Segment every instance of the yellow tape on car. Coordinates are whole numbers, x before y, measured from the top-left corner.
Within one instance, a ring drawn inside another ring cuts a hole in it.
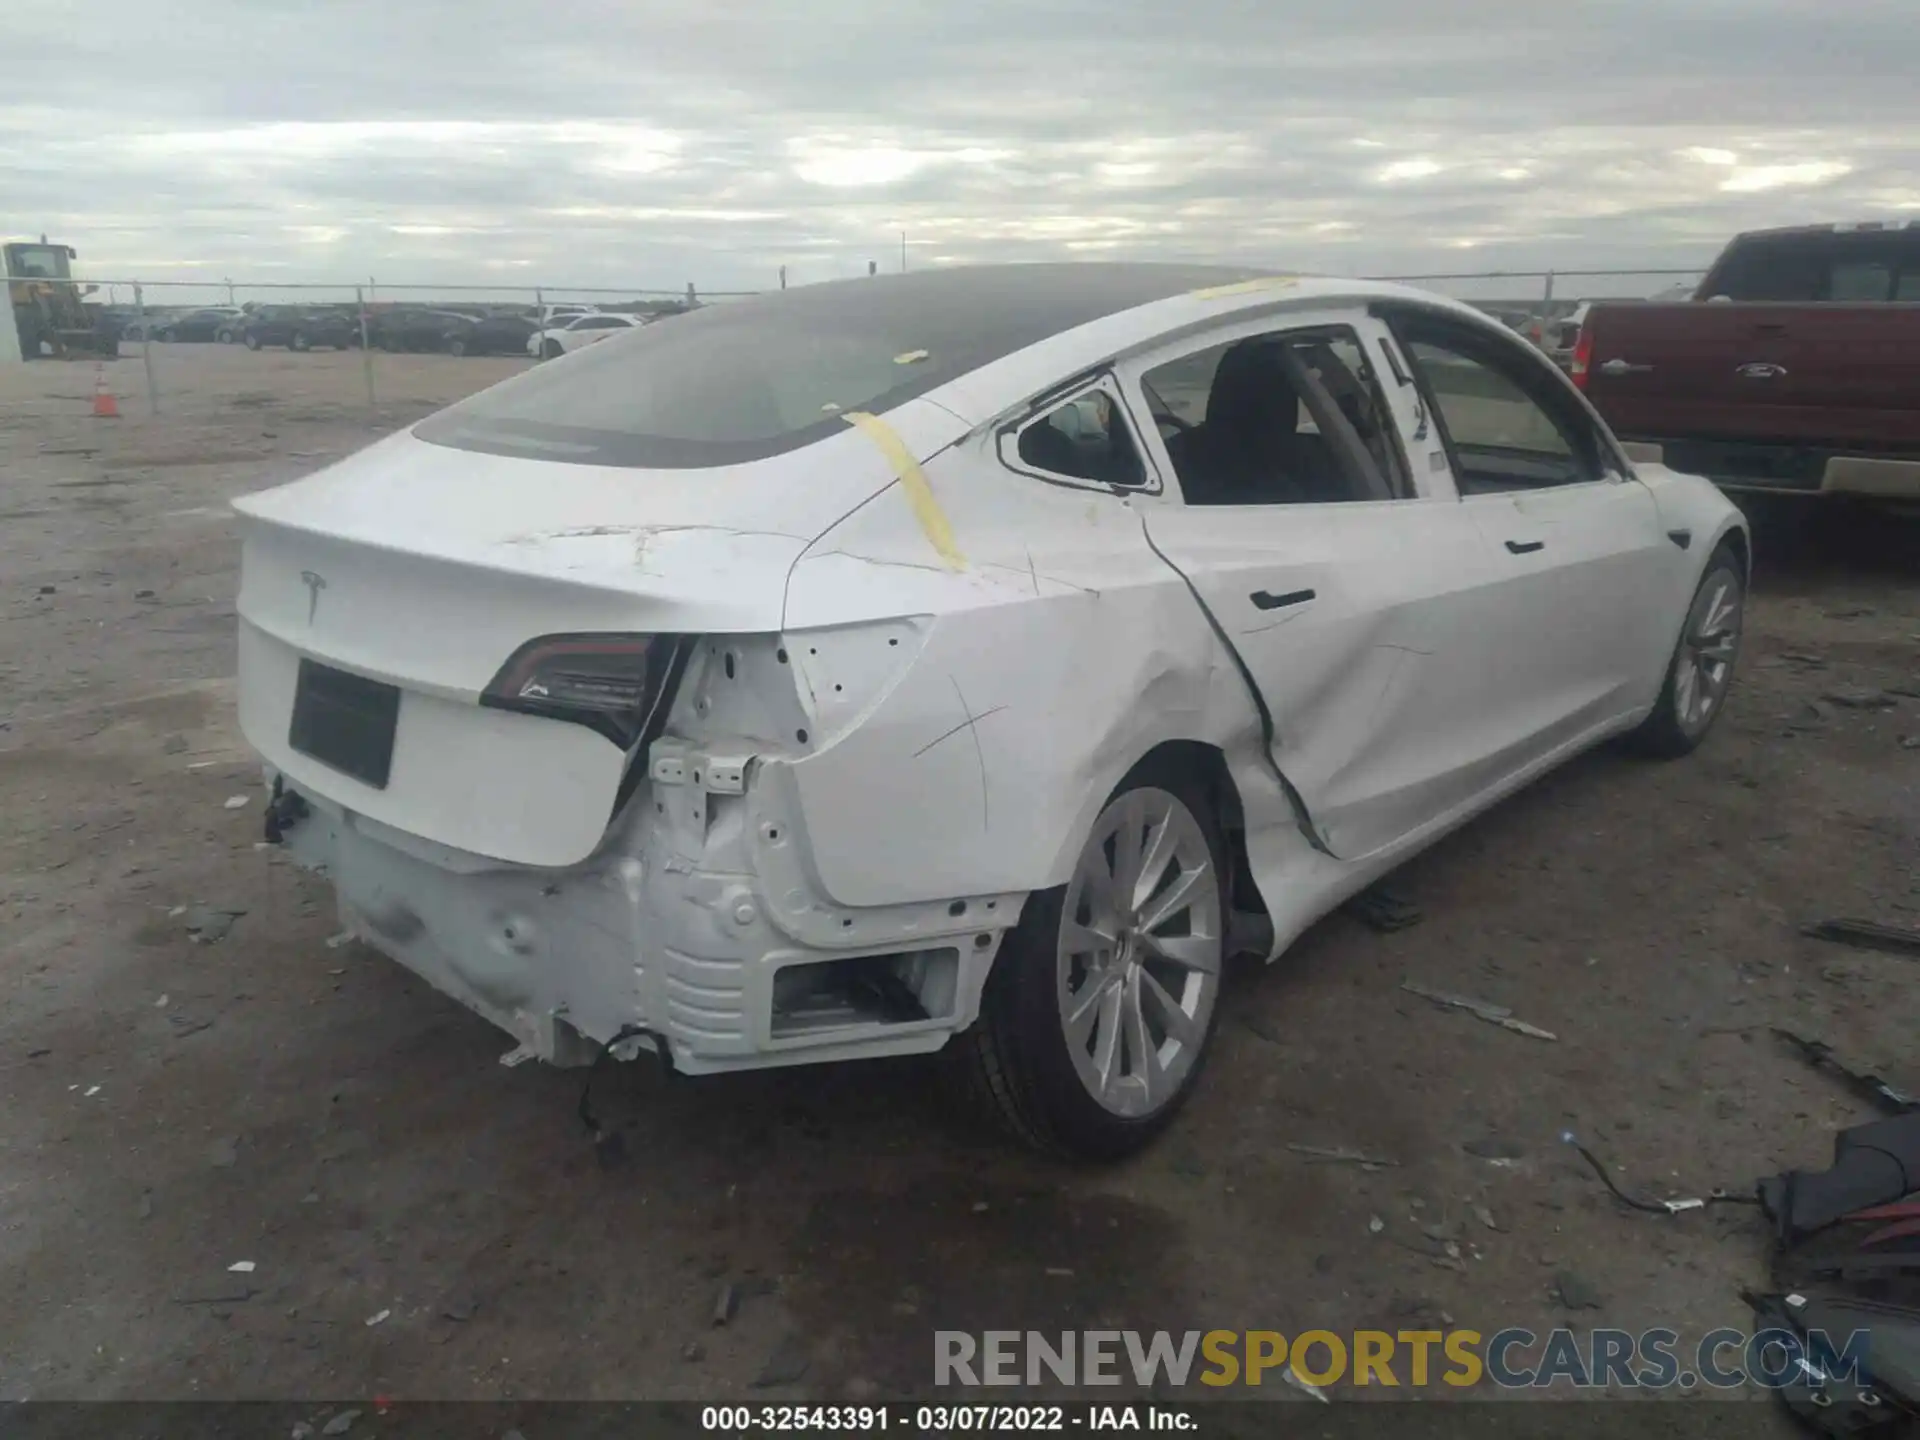
[[[965,562],[956,545],[952,529],[922,468],[897,432],[879,417],[865,412],[850,412],[842,417],[873,441],[891,465],[907,496],[923,534],[946,563],[955,570],[964,568]]]
[[[1284,288],[1299,284],[1299,276],[1267,276],[1200,289],[1190,292],[1193,298],[1207,299],[1226,298],[1271,289]]]

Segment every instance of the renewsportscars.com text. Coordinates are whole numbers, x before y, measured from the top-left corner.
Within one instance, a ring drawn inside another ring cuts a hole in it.
[[[1809,1374],[1841,1385],[1857,1380],[1867,1362],[1869,1332],[1857,1331],[1837,1340],[1820,1331],[1714,1329],[1689,1345],[1672,1329],[1535,1332],[1515,1326],[1486,1335],[1474,1330],[1306,1331],[1290,1337],[1278,1331],[934,1332],[934,1383],[938,1386],[1139,1385],[1259,1386],[1271,1379],[1323,1388],[1340,1385],[1420,1388],[1435,1384],[1463,1389],[1486,1384],[1505,1389],[1612,1389],[1777,1388]]]

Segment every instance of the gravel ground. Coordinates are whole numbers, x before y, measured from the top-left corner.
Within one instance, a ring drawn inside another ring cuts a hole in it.
[[[415,1398],[837,1398],[916,1393],[931,1381],[932,1329],[1213,1328],[1668,1325],[1689,1336],[1747,1320],[1736,1290],[1765,1280],[1765,1235],[1750,1210],[1651,1218],[1614,1205],[1557,1136],[1571,1128],[1645,1192],[1691,1193],[1826,1159],[1831,1128],[1867,1117],[1858,1102],[1778,1049],[1765,1027],[1788,1023],[1914,1083],[1915,962],[1804,939],[1799,922],[1836,913],[1920,925],[1920,749],[1920,699],[1857,695],[1920,681],[1920,548],[1914,527],[1798,508],[1766,518],[1747,648],[1724,724],[1696,757],[1666,766],[1590,754],[1430,851],[1399,877],[1424,922],[1383,936],[1342,915],[1317,927],[1276,966],[1236,973],[1204,1089],[1167,1141],[1118,1169],[1068,1171],[967,1132],[935,1106],[916,1066],[880,1064],[670,1083],[637,1066],[603,1075],[595,1104],[626,1133],[627,1164],[602,1169],[574,1117],[580,1075],[496,1065],[505,1038],[374,953],[326,944],[335,927],[326,890],[260,845],[260,795],[232,714],[234,543],[227,498],[311,470],[523,363],[379,356],[380,412],[367,409],[359,356],[155,346],[165,413],[149,417],[137,359],[106,367],[127,418],[91,419],[92,368],[46,364],[0,371],[0,921],[0,1398],[293,1398],[384,1393]],[[1558,1040],[1520,1036],[1402,992],[1403,978],[1501,1003]],[[1354,1148],[1396,1163],[1376,1169],[1312,1160],[1288,1144]],[[238,913],[224,939],[195,944],[196,906]],[[1589,1286],[1594,1307],[1569,1314],[1553,1292],[1561,1273]],[[715,1327],[715,1295],[730,1284],[739,1309]]]

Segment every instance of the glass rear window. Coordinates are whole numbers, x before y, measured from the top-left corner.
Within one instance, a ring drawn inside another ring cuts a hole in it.
[[[641,327],[627,327],[565,359],[550,361],[459,403],[415,427],[418,438],[455,448],[609,466],[686,469],[744,463],[801,447],[842,429],[849,411],[882,412],[1006,355],[1065,330],[1149,301],[1248,275],[1203,267],[1050,264],[949,270],[830,283],[712,305]]]

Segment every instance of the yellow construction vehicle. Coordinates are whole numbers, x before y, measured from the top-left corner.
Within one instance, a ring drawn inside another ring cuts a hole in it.
[[[71,277],[70,262],[78,257],[72,246],[48,243],[43,235],[39,242],[8,242],[0,246],[20,353],[23,359],[117,356],[120,327],[100,306],[85,303],[82,296],[97,291],[96,285],[79,286]]]

